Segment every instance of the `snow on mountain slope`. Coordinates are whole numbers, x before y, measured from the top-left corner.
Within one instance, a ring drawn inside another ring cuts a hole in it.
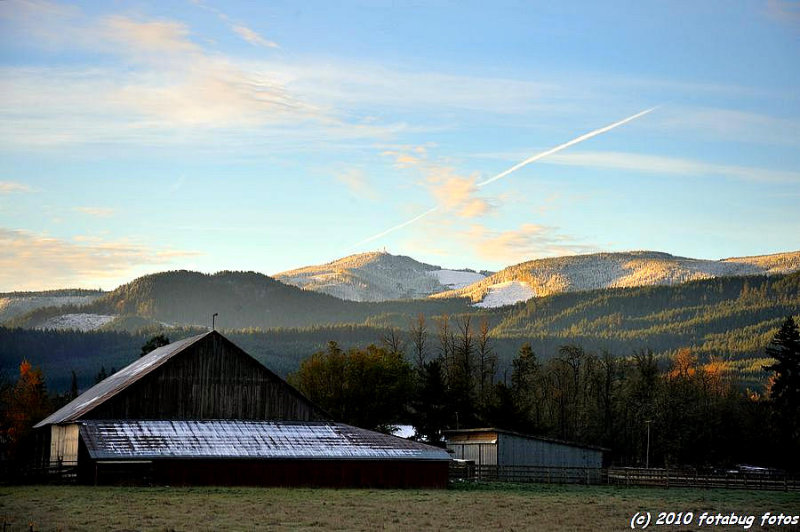
[[[763,256],[730,258],[717,261],[679,257],[664,253],[648,251],[635,251],[619,253],[601,253],[534,260],[509,267],[485,279],[463,288],[437,294],[431,297],[470,297],[475,303],[485,307],[506,305],[526,300],[535,295],[540,296],[563,292],[571,292],[604,288],[655,285],[672,285],[689,281],[716,277],[788,273],[800,270],[800,251]],[[512,282],[526,284],[530,292],[509,288]]]
[[[475,304],[476,307],[493,308],[509,305],[535,297],[535,293],[526,282],[509,281],[507,282],[495,284],[488,287],[488,291],[483,300]]]
[[[482,274],[470,271],[448,270],[438,270],[426,272],[430,275],[435,277],[441,285],[445,286],[449,289],[457,289],[462,288],[479,281],[485,278],[486,276]]]
[[[0,324],[15,317],[43,307],[87,304],[102,296],[103,292],[92,292],[73,290],[60,290],[58,291],[14,293],[0,294]]]
[[[483,278],[483,275],[467,271],[445,270],[440,267],[419,262],[407,256],[398,256],[383,252],[370,252],[350,256],[322,265],[310,266],[277,274],[272,276],[279,281],[305,289],[325,293],[343,299],[355,301],[383,301],[397,299],[425,298],[429,295],[461,287]]]
[[[107,315],[80,313],[71,313],[53,317],[35,328],[42,330],[50,329],[61,330],[70,330],[89,331],[97,329],[101,327],[115,318],[115,316]]]

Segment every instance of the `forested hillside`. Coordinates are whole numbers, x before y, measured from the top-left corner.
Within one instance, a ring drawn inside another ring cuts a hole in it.
[[[651,251],[634,251],[615,253],[601,253],[541,259],[525,262],[506,268],[483,280],[463,288],[435,295],[434,297],[469,297],[475,302],[487,302],[487,296],[504,292],[512,285],[518,292],[512,297],[496,297],[497,303],[490,303],[485,306],[497,306],[526,300],[532,297],[605,288],[616,288],[665,285],[676,285],[689,281],[725,277],[771,274],[787,274],[800,270],[800,251],[761,256],[731,258],[720,260],[707,260],[673,256],[667,253]]]
[[[392,327],[408,348],[408,327],[421,311],[425,314],[431,334],[436,333],[437,316],[450,315],[452,322],[469,315],[477,322],[485,317],[490,328],[492,345],[498,356],[498,375],[502,375],[522,343],[528,341],[543,360],[549,358],[564,344],[577,344],[592,352],[608,351],[622,357],[642,349],[651,349],[658,355],[669,355],[686,346],[705,361],[714,354],[753,383],[762,377],[758,359],[783,318],[800,314],[800,273],[783,276],[711,279],[674,286],[609,289],[537,298],[517,306],[495,309],[475,309],[459,300],[364,303],[345,302],[319,294],[309,293],[272,281],[276,297],[263,296],[255,305],[283,311],[274,322],[309,324],[311,315],[320,319],[313,327],[230,326],[230,311],[239,319],[247,319],[247,289],[232,290],[228,281],[242,278],[261,283],[263,277],[250,274],[195,275],[179,290],[158,294],[158,282],[134,283],[97,301],[95,310],[105,312],[114,309],[151,312],[153,320],[127,316],[116,323],[125,325],[124,331],[40,331],[0,328],[0,367],[11,374],[23,356],[42,367],[53,387],[67,387],[71,370],[75,370],[85,383],[103,366],[116,368],[134,359],[147,337],[162,332],[174,340],[192,333],[190,329],[163,326],[154,321],[181,318],[208,322],[212,311],[220,312],[218,324],[237,343],[283,376],[297,368],[301,360],[333,340],[346,347],[379,343]],[[291,297],[281,299],[281,287],[290,291]],[[438,348],[429,344],[431,356]],[[215,300],[215,290],[224,295]],[[305,305],[319,303],[322,308]]]
[[[466,311],[470,308],[466,300],[414,300],[377,303],[357,303],[287,285],[262,274],[251,272],[221,272],[211,275],[187,271],[172,271],[145,276],[122,286],[87,305],[55,308],[43,308],[9,321],[4,325],[30,328],[43,327],[54,317],[65,314],[110,315],[125,318],[118,328],[112,322],[105,329],[130,329],[128,320],[133,317],[168,326],[210,326],[212,314],[218,313],[217,325],[222,328],[249,328],[306,327],[344,323],[362,323],[370,320],[387,321],[394,315],[414,314],[421,312],[431,315]]]

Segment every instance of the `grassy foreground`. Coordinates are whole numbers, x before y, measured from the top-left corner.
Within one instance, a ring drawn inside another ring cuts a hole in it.
[[[743,526],[696,526],[701,512],[756,515],[756,521],[749,530],[800,530],[800,526],[759,526],[763,512],[800,514],[800,493],[741,491],[533,485],[504,485],[496,484],[435,491],[294,489],[252,488],[154,488],[55,486],[0,487],[0,518],[5,520],[6,530],[27,530],[32,522],[35,530],[240,530],[267,529],[370,530],[378,529],[401,530],[630,530],[631,518],[635,512],[650,511],[654,519],[660,511],[691,511],[695,514],[693,526],[649,526],[658,530],[744,530]]]

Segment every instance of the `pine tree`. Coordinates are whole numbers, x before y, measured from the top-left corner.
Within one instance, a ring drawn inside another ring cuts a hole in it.
[[[771,382],[770,395],[773,411],[774,426],[779,439],[779,452],[785,464],[790,468],[800,470],[800,456],[796,453],[800,445],[800,331],[793,318],[789,315],[766,349],[766,354],[777,361],[773,365],[763,366],[765,370],[774,372]]]
[[[71,383],[69,395],[69,399],[72,400],[77,397],[79,393],[79,389],[77,376],[75,371],[73,369],[71,372]]]
[[[148,354],[158,348],[169,344],[170,342],[169,338],[163,334],[159,334],[149,339],[141,348],[140,357],[142,357]]]
[[[766,371],[774,371],[770,393],[771,399],[780,407],[789,412],[800,412],[800,331],[793,318],[789,315],[766,349],[766,354],[777,361],[773,365],[763,367]]]

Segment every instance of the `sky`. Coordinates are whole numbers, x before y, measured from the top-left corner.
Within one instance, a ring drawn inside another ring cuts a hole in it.
[[[269,274],[377,249],[452,268],[495,269],[535,258],[602,251],[651,250],[709,259],[800,250],[800,1],[641,1],[579,2],[406,0],[225,2],[208,0],[60,2],[5,0],[0,7],[0,292],[75,287],[111,289],[140,275],[165,270],[252,270]],[[529,157],[654,107],[653,111],[532,163],[490,183],[485,182]]]

